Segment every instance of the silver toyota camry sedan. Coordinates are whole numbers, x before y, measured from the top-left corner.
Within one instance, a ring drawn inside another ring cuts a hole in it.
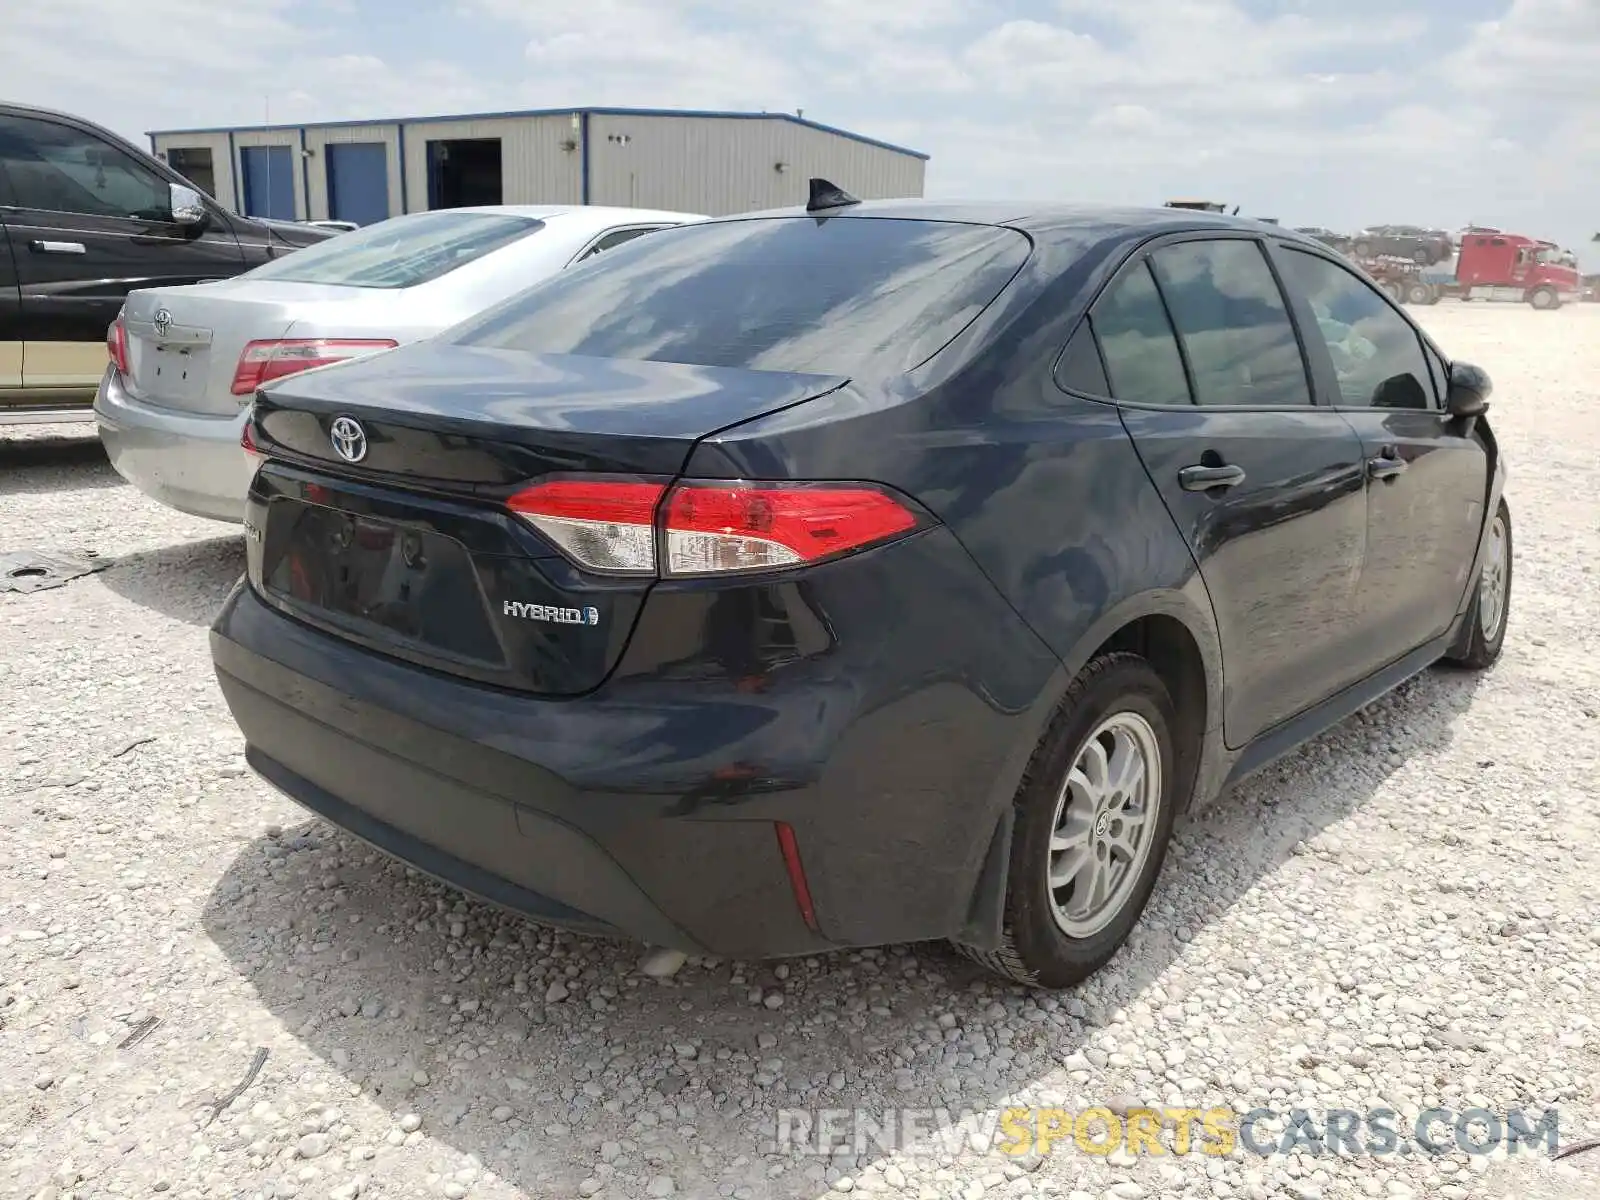
[[[704,218],[698,215],[626,208],[501,206],[434,211],[398,217],[313,245],[226,281],[132,291],[108,334],[109,363],[94,404],[100,435],[113,465],[122,476],[152,498],[189,514],[240,523],[252,466],[239,443],[249,402],[260,385],[301,371],[378,352],[430,336],[507,299],[554,273],[644,233]]]

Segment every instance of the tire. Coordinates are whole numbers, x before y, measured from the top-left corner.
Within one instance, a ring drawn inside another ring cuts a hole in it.
[[[1106,964],[1129,936],[1148,902],[1167,850],[1175,814],[1190,784],[1177,778],[1173,733],[1178,724],[1168,688],[1142,656],[1118,651],[1093,659],[1069,687],[1050,728],[1038,747],[1014,799],[1015,817],[1000,945],[992,952],[958,945],[963,954],[1008,980],[1046,989],[1064,988],[1080,982]],[[1095,772],[1076,769],[1086,755],[1093,759],[1090,742],[1116,747],[1107,757],[1108,769],[1133,748],[1156,759],[1154,771],[1147,761],[1138,799],[1147,812],[1133,854],[1124,858],[1110,844],[1119,829],[1130,835],[1135,827],[1115,817],[1136,812],[1131,794],[1121,801],[1083,786]],[[1076,826],[1070,833],[1096,861],[1122,865],[1121,875],[1108,878],[1109,893],[1097,910],[1092,900],[1081,903],[1082,869],[1052,893],[1049,873],[1071,852],[1051,849],[1060,821]]]
[[[1503,647],[1511,604],[1514,549],[1511,513],[1507,501],[1502,497],[1491,525],[1490,542],[1470,606],[1462,636],[1444,660],[1453,665],[1472,670],[1483,670],[1493,665],[1499,658]],[[1493,603],[1485,607],[1485,585],[1497,565],[1502,574],[1499,587],[1500,599],[1497,613]],[[1497,530],[1499,535],[1499,554],[1496,558]]]
[[[1559,294],[1552,288],[1544,286],[1535,289],[1529,296],[1529,302],[1536,310],[1545,311],[1551,311],[1560,307],[1561,301]]]
[[[1423,266],[1431,266],[1436,260],[1434,254],[1431,250],[1425,247],[1418,247],[1412,254],[1413,261]]]
[[[1407,286],[1405,299],[1406,303],[1416,305],[1426,305],[1432,302],[1430,298],[1433,294],[1430,288],[1426,283],[1416,282]]]
[[[1391,281],[1385,281],[1380,284],[1380,288],[1386,296],[1396,303],[1401,303],[1403,300],[1403,289],[1398,283]]]
[[[1372,247],[1370,243],[1365,241],[1357,241],[1354,245],[1353,249],[1356,256],[1363,259],[1372,257]]]

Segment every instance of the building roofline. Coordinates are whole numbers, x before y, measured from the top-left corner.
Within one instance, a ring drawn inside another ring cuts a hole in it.
[[[926,153],[788,113],[615,107],[572,107],[373,119],[152,130],[146,132],[150,138],[180,135],[220,134],[244,132],[293,132],[301,130],[389,125],[408,125],[479,120],[530,118],[570,115],[673,117],[712,119],[779,120],[817,131],[831,134],[924,161],[931,157]]]

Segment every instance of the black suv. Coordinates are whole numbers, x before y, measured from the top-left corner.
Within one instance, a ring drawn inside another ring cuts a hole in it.
[[[0,103],[0,424],[91,418],[96,387],[106,365],[105,335],[130,289],[230,277],[285,252],[330,236],[331,231],[294,223],[270,222],[230,214],[165,164],[97,125],[60,113]]]
[[[1408,258],[1426,267],[1447,260],[1455,251],[1452,237],[1445,231],[1406,225],[1382,225],[1364,229],[1353,238],[1352,252],[1359,258],[1367,259],[1382,256],[1392,256]]]

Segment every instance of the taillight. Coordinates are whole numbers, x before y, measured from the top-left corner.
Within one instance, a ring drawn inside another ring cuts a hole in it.
[[[247,458],[253,466],[259,465],[265,456],[259,450],[254,439],[251,426],[251,422],[248,418],[242,427],[240,439],[240,444]]]
[[[670,487],[646,482],[566,479],[542,483],[512,495],[509,508],[542,532],[580,566],[600,572],[639,575],[704,576],[778,569],[818,562],[883,542],[919,527],[919,516],[887,492],[871,485],[762,483],[734,481],[691,481]],[[658,561],[658,525],[664,561]]]
[[[267,382],[303,371],[394,348],[399,344],[392,339],[272,339],[252,341],[246,345],[238,362],[231,387],[233,395],[248,395]]]
[[[106,342],[109,360],[119,373],[127,374],[130,370],[126,331],[123,318],[121,314],[108,326]]]

